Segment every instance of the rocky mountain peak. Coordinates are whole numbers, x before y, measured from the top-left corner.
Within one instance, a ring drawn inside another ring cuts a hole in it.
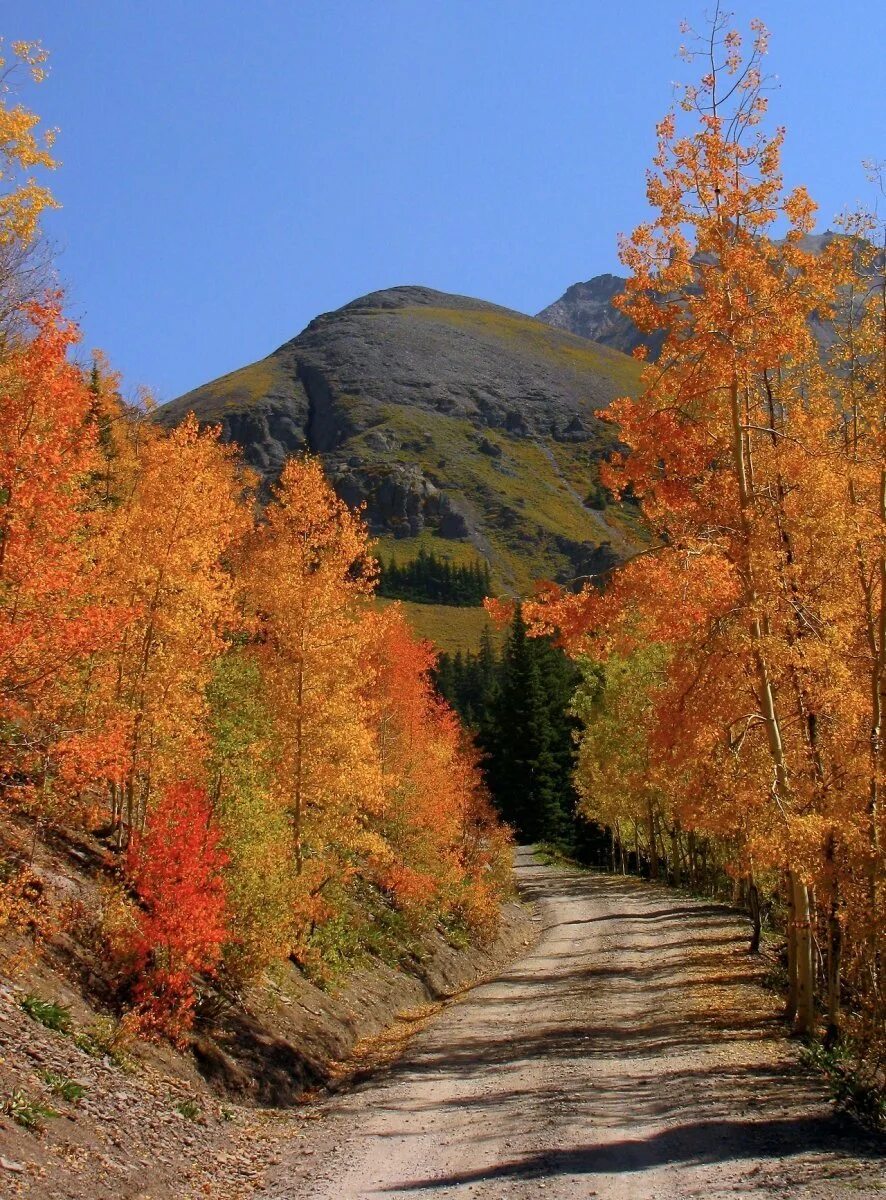
[[[382,538],[438,538],[470,541],[505,585],[527,585],[532,578],[574,576],[595,557],[625,554],[630,540],[619,506],[608,503],[596,481],[597,465],[615,443],[614,429],[599,419],[599,411],[637,385],[637,365],[622,354],[498,305],[413,284],[375,291],[314,319],[305,330],[266,358],[209,383],[158,410],[159,421],[174,424],[193,409],[201,420],[222,423],[225,438],[238,443],[247,462],[271,485],[288,455],[307,450],[322,456],[328,475],[347,502],[363,504],[373,531]]]

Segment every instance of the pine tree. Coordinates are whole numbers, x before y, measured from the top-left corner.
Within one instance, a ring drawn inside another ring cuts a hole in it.
[[[438,655],[437,661],[432,673],[435,686],[440,696],[455,707],[455,688],[454,684],[455,676],[452,656],[448,652],[443,652]]]
[[[571,713],[571,706],[580,675],[573,661],[546,636],[529,639],[539,665],[540,680],[548,708],[548,718],[551,730],[551,753],[554,765],[554,779],[559,810],[555,815],[554,827],[545,836],[546,840],[574,843],[578,796],[573,781],[576,753],[575,733],[578,728],[577,720]]]
[[[484,598],[491,590],[491,581],[488,563],[479,559],[465,565],[454,564],[449,557],[439,557],[421,547],[413,560],[400,564],[392,557],[389,562],[380,561],[379,594],[387,598],[407,600],[420,603],[429,603],[471,607],[481,605]]]
[[[492,702],[498,683],[498,670],[499,664],[489,626],[487,624],[481,633],[480,646],[476,661],[476,668],[481,711],[488,710]]]
[[[515,611],[503,659],[499,690],[493,702],[489,721],[482,735],[482,742],[487,753],[486,769],[492,793],[505,819],[514,826],[519,835],[528,840],[559,840],[564,831],[564,814],[558,788],[555,739],[550,720],[550,708],[543,684],[538,652],[528,637],[520,606]]]

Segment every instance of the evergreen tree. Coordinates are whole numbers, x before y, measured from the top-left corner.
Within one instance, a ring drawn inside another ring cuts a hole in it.
[[[388,561],[380,561],[380,577],[378,594],[390,598],[407,600],[420,603],[430,603],[457,606],[479,606],[491,590],[491,578],[488,563],[478,559],[465,565],[456,565],[447,557],[439,557],[421,547],[413,560],[399,564],[393,557]]]
[[[492,701],[489,719],[481,734],[481,742],[486,752],[486,771],[492,794],[505,819],[514,826],[519,835],[526,840],[561,840],[565,832],[566,818],[560,793],[555,745],[556,741],[550,718],[551,707],[544,685],[538,649],[528,635],[519,605],[515,611],[503,657],[498,690]]]
[[[433,673],[434,682],[438,692],[452,707],[457,707],[455,703],[455,675],[452,657],[447,652],[441,652],[438,657]]]
[[[493,700],[494,693],[498,685],[498,671],[499,665],[489,625],[485,625],[481,634],[479,651],[475,661],[475,670],[477,678],[477,687],[482,711],[488,711]]]
[[[559,842],[573,851],[580,850],[587,837],[586,823],[578,814],[578,795],[573,780],[577,750],[575,735],[581,725],[571,711],[574,695],[582,676],[575,663],[548,637],[530,639],[537,658],[543,691],[548,707],[548,718],[551,731],[551,753],[554,763],[554,776],[560,810],[556,827],[544,835],[546,840]]]
[[[435,671],[435,683],[441,695],[455,708],[464,723],[474,730],[484,752],[484,772],[498,809],[525,839],[553,842],[589,861],[599,858],[600,831],[586,822],[577,811],[577,796],[573,782],[576,754],[573,734],[578,724],[570,709],[580,676],[575,664],[549,638],[528,638],[520,610],[516,610],[503,655],[498,655],[488,626],[482,633],[478,653],[440,654]]]

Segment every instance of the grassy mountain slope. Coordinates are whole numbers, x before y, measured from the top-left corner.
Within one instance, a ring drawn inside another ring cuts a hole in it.
[[[625,556],[636,537],[629,510],[611,503],[597,485],[597,466],[614,445],[616,432],[597,415],[615,397],[635,390],[639,369],[630,357],[522,315],[484,302],[415,286],[373,293],[313,321],[304,332],[265,359],[202,386],[159,410],[158,420],[174,424],[193,409],[202,421],[217,421],[269,484],[288,454],[308,450],[320,455],[338,491],[348,502],[365,504],[368,522],[385,549],[396,544],[398,557],[410,557],[429,538],[457,561],[467,551],[488,558],[498,590],[520,592],[539,576],[566,580]]]

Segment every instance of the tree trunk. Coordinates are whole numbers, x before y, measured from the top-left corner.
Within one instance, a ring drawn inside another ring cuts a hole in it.
[[[675,887],[680,888],[682,885],[683,867],[682,858],[682,847],[679,826],[675,826],[672,835],[673,882]]]
[[[752,933],[749,952],[753,954],[759,953],[761,938],[761,911],[759,893],[753,874],[749,874],[747,878],[747,902],[752,924]]]
[[[659,877],[659,860],[656,840],[655,821],[655,817],[652,799],[648,797],[647,802],[649,849],[650,878],[656,881]]]
[[[786,1018],[792,1025],[795,1021],[798,1009],[797,937],[797,929],[795,907],[795,900],[791,876],[787,876],[785,887],[788,909],[786,932],[788,983],[788,991],[785,1014]]]
[[[764,621],[760,613],[755,571],[754,507],[755,499],[750,480],[750,457],[747,436],[743,428],[738,373],[735,368],[730,384],[730,405],[733,441],[733,463],[738,484],[741,525],[744,547],[744,598],[750,617],[752,658],[769,753],[775,770],[774,798],[787,822],[785,807],[791,799],[791,789],[774,682],[764,650]],[[788,890],[791,900],[791,917],[788,930],[788,955],[791,984],[788,999],[788,1014],[800,1032],[810,1032],[813,1024],[814,1002],[811,935],[808,892],[790,870],[788,877]],[[732,313],[732,300],[727,284],[726,298],[730,317]],[[720,251],[725,255],[726,237],[724,232]]]
[[[886,556],[881,556],[879,563],[879,605],[875,638],[877,647],[872,682],[872,725],[870,742],[871,754],[871,776],[868,808],[870,849],[872,862],[869,889],[871,913],[870,922],[872,932],[871,945],[871,957],[875,988],[879,987],[880,966],[877,925],[880,908],[879,882],[883,864],[880,831],[881,778],[886,766],[886,739],[883,734],[884,714],[886,707]],[[881,473],[879,499],[881,526],[886,531],[886,468]]]
[[[296,695],[296,725],[294,739],[295,776],[293,794],[292,818],[295,867],[297,876],[301,874],[303,867],[302,832],[304,756],[304,639],[302,639],[302,653],[297,664]]]
[[[837,890],[835,885],[828,917],[827,995],[827,1025],[825,1039],[825,1046],[832,1047],[840,1041],[842,1029],[841,998],[842,930],[839,919]]]
[[[796,972],[796,1014],[794,1020],[794,1030],[806,1037],[814,1031],[815,1022],[814,990],[814,962],[809,890],[796,874],[791,871],[789,884],[794,898],[794,912]]]
[[[621,832],[620,822],[616,822],[616,838],[617,842],[621,873],[623,876],[627,874],[626,869],[624,844]]]

